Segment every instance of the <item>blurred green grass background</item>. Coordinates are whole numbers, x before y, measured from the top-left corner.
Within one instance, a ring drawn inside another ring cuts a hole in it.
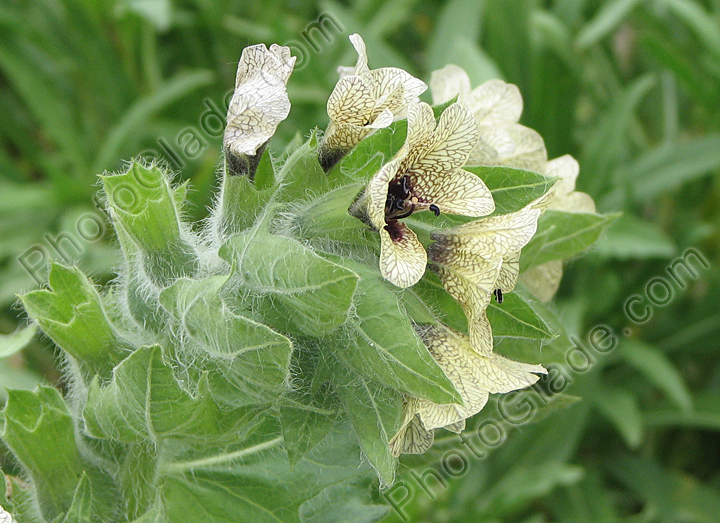
[[[260,42],[290,45],[300,60],[288,86],[293,109],[271,145],[277,154],[298,134],[326,125],[325,102],[337,78],[337,65],[354,65],[355,55],[346,37],[356,31],[366,39],[371,67],[399,66],[428,82],[431,71],[451,62],[466,68],[474,85],[495,76],[518,85],[526,102],[522,122],[542,133],[551,158],[570,152],[581,162],[578,188],[593,195],[600,211],[625,213],[588,255],[569,264],[555,304],[568,333],[582,339],[597,324],[611,325],[621,342],[618,348],[597,359],[588,371],[574,375],[568,391],[584,399],[564,411],[510,433],[509,439],[485,459],[472,459],[467,472],[442,484],[428,477],[428,492],[416,483],[401,512],[413,522],[720,522],[720,285],[717,248],[720,242],[720,9],[719,0],[559,0],[555,1],[501,0],[220,1],[200,0],[3,0],[0,7],[0,331],[7,335],[25,320],[13,297],[43,281],[43,270],[26,271],[51,258],[78,263],[98,281],[108,281],[116,259],[113,241],[97,225],[103,216],[94,203],[97,173],[121,168],[123,160],[140,154],[161,153],[181,178],[192,180],[193,217],[202,219],[211,200],[221,139],[217,131],[242,47]],[[41,379],[60,385],[51,346],[38,338],[20,354],[0,360],[0,387],[29,387]],[[437,463],[458,440],[446,440],[422,457],[407,460],[400,474],[408,483]],[[709,263],[677,285],[666,270],[691,247]],[[633,323],[623,310],[627,299],[638,295],[653,315],[643,324]],[[653,278],[664,278],[672,291],[667,304],[652,304],[646,295]],[[2,469],[15,470],[0,450]],[[396,511],[390,521],[404,520]]]

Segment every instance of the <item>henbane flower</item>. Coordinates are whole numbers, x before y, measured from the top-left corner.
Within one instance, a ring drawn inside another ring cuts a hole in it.
[[[289,115],[290,103],[286,90],[286,85],[293,68],[296,58],[291,56],[289,48],[273,44],[268,50],[264,43],[244,48],[239,62],[236,76],[235,89],[228,108],[226,128],[223,143],[228,172],[235,175],[242,174],[253,177],[263,151],[268,141],[274,134],[278,124]]]
[[[518,123],[523,109],[522,97],[517,87],[497,79],[490,80],[471,90],[469,77],[465,71],[457,66],[451,64],[432,73],[430,84],[434,104],[445,103],[458,95],[458,101],[466,104],[478,120],[481,139],[469,157],[467,165],[505,165],[542,172],[547,161],[547,155],[543,139],[537,132]]]
[[[468,337],[447,327],[439,325],[419,329],[419,334],[433,357],[460,394],[464,402],[464,406],[455,404],[439,405],[421,398],[407,397],[403,409],[403,418],[400,429],[390,442],[391,451],[396,455],[403,453],[423,453],[432,443],[432,429],[442,428],[459,433],[464,429],[466,419],[479,412],[486,404],[491,393],[506,393],[527,387],[538,381],[539,375],[547,373],[546,369],[540,365],[533,365],[513,361],[493,353],[486,355],[480,354],[473,348]]]
[[[408,112],[408,132],[405,144],[391,161],[384,165],[371,180],[363,195],[351,209],[351,213],[366,221],[379,232],[381,240],[380,269],[382,276],[399,287],[410,287],[421,278],[425,270],[427,256],[415,233],[400,220],[420,211],[430,210],[437,215],[442,212],[476,217],[486,215],[494,211],[494,203],[489,190],[478,176],[461,169],[477,140],[477,123],[463,104],[454,104],[445,110],[436,125],[433,110],[428,104],[418,102],[410,105]]]
[[[596,208],[593,199],[586,193],[575,191],[575,185],[579,172],[579,164],[571,155],[564,155],[548,162],[544,171],[546,175],[553,176],[560,178],[555,185],[555,196],[549,202],[548,209],[579,213],[596,213]],[[553,260],[529,269],[522,275],[521,281],[541,302],[549,302],[557,291],[563,274],[562,260]]]
[[[486,356],[492,354],[492,335],[485,311],[494,292],[500,298],[502,292],[509,292],[514,288],[519,272],[519,253],[536,232],[538,220],[553,194],[547,193],[517,212],[480,219],[449,229],[433,233],[431,237],[435,242],[428,247],[428,253],[432,268],[439,276],[448,293],[461,305],[467,317],[470,337],[475,350]]]
[[[595,203],[590,195],[575,190],[576,181],[579,174],[579,163],[570,155],[564,155],[548,162],[545,170],[545,174],[559,178],[555,185],[555,197],[549,202],[548,209],[570,212],[585,213],[596,213],[596,208]]]
[[[352,34],[350,39],[358,54],[358,59],[354,70],[347,68],[341,68],[341,76],[327,102],[327,111],[330,118],[330,122],[318,150],[318,158],[323,170],[328,171],[346,154],[374,130],[389,126],[397,118],[403,116],[410,102],[427,89],[427,85],[402,69],[391,67],[369,70],[365,43],[359,34]]]

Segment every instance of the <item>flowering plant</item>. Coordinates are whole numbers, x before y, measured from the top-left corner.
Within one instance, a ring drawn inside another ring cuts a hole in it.
[[[123,256],[116,281],[101,290],[77,268],[55,264],[51,269],[49,287],[19,297],[29,316],[62,350],[70,393],[65,397],[55,388],[10,392],[3,414],[2,439],[26,471],[27,481],[15,481],[10,501],[19,522],[332,521],[377,521],[388,508],[371,504],[366,485],[376,477],[382,487],[394,483],[399,454],[424,452],[432,445],[434,428],[462,432],[466,419],[481,411],[491,395],[527,388],[546,372],[539,352],[528,362],[515,362],[512,340],[547,340],[555,337],[550,311],[531,295],[549,299],[543,268],[586,250],[613,218],[595,214],[588,196],[573,192],[577,164],[567,156],[549,163],[538,133],[517,124],[522,104],[517,88],[496,80],[471,90],[462,70],[448,67],[432,76],[434,107],[417,99],[427,86],[401,69],[370,69],[362,37],[350,37],[360,57],[354,69],[344,70],[328,101],[329,128],[276,158],[267,142],[291,108],[286,88],[295,61],[286,47],[257,45],[243,51],[227,117],[219,193],[209,220],[195,227],[182,215],[188,186],[176,183],[162,165],[134,159],[123,173],[102,175],[103,193]],[[495,350],[497,338],[511,340],[502,355]],[[526,290],[514,292],[519,277]]]

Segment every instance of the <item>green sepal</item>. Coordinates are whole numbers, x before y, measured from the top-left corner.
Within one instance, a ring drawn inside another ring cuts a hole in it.
[[[518,211],[550,190],[557,180],[557,178],[526,170],[503,166],[465,166],[465,170],[477,174],[491,191],[495,206],[494,215],[506,214]]]
[[[515,292],[504,294],[502,305],[492,300],[487,309],[487,315],[492,327],[493,336],[550,340],[558,336],[543,319],[537,314],[529,303]]]
[[[8,400],[3,412],[5,424],[1,437],[31,477],[40,509],[45,519],[52,521],[70,509],[81,478],[86,473],[99,492],[104,493],[98,504],[101,514],[112,512],[119,498],[110,479],[96,467],[87,462],[81,455],[75,440],[75,431],[72,416],[59,391],[53,387],[41,386],[36,391],[14,390],[8,392]]]
[[[275,187],[276,183],[276,175],[273,161],[268,148],[265,148],[262,155],[253,179],[253,183],[258,190],[261,191]]]
[[[45,289],[33,291],[19,297],[28,313],[54,342],[79,362],[88,379],[96,374],[104,378],[109,378],[113,367],[127,355],[128,347],[117,335],[104,309],[100,296],[92,283],[79,269],[68,267],[53,263],[49,275],[49,290]]]
[[[366,224],[349,214],[348,210],[353,202],[364,189],[362,184],[357,183],[339,187],[309,202],[301,208],[295,210],[292,228],[298,238],[307,239],[315,242],[319,241],[365,246],[378,245],[377,233],[373,232]]]
[[[87,475],[83,472],[74,494],[71,506],[65,515],[56,519],[60,523],[74,523],[78,522],[97,523],[105,523],[96,512],[93,503],[93,495],[91,483]]]
[[[165,174],[156,166],[145,167],[134,161],[125,173],[109,176],[100,176],[113,222],[125,251],[132,250],[126,241],[130,241],[143,253],[143,265],[148,275],[155,284],[162,286],[179,277],[193,275],[197,269],[197,254],[180,219],[182,210],[178,204],[179,200],[183,197],[184,189],[174,190]],[[118,229],[122,229],[125,234],[121,236]]]
[[[247,176],[241,176],[224,174],[218,200],[216,213],[213,217],[216,234],[221,238],[226,238],[251,227],[270,201],[276,189],[274,167],[269,152],[266,148],[261,158],[254,180],[250,180]]]
[[[603,231],[617,219],[621,214],[602,215],[589,213],[572,213],[563,211],[549,210],[540,217],[536,234],[522,251],[521,262],[521,271],[554,260],[560,260],[572,257],[582,252],[595,242]]]

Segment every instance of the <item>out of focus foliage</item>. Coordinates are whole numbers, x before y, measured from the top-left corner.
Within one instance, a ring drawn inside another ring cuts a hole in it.
[[[299,61],[288,87],[293,106],[289,119],[279,127],[278,146],[294,139],[289,130],[327,124],[324,104],[336,80],[334,67],[355,62],[347,36],[356,31],[365,37],[373,67],[400,66],[422,79],[449,62],[467,69],[474,85],[496,76],[519,86],[526,104],[522,121],[544,136],[550,158],[569,153],[581,161],[578,189],[593,195],[599,211],[624,213],[582,263],[567,265],[561,289],[553,304],[565,322],[558,328],[583,341],[597,324],[611,326],[620,345],[606,354],[593,353],[587,370],[566,373],[566,391],[584,400],[536,423],[505,424],[507,441],[477,458],[455,436],[420,458],[406,460],[400,474],[408,489],[385,493],[399,508],[390,519],[420,521],[715,522],[720,512],[720,272],[717,268],[720,226],[720,3],[711,0],[513,1],[505,0],[278,1],[118,0],[19,0],[0,4],[0,330],[7,335],[24,321],[13,306],[15,294],[45,281],[44,260],[76,262],[98,280],[110,277],[115,258],[114,240],[96,226],[104,217],[93,202],[96,172],[121,168],[121,159],[154,151],[185,179],[192,179],[195,217],[204,217],[215,178],[221,135],[217,131],[242,47],[261,42],[295,46]],[[4,357],[33,333],[20,332],[0,346],[0,387],[31,387],[39,380],[54,382],[54,357],[43,341],[35,339],[20,353]],[[469,468],[455,478],[442,469],[443,459],[452,448],[463,451]],[[709,267],[694,263],[695,272],[685,272],[676,263],[690,248],[701,255]],[[548,344],[543,364],[563,363],[571,347]],[[635,310],[652,314],[643,324],[633,321],[625,311],[626,301],[636,295]],[[488,407],[475,425],[501,418]],[[3,471],[18,471],[12,461],[1,461]],[[546,386],[560,386],[551,374]]]

